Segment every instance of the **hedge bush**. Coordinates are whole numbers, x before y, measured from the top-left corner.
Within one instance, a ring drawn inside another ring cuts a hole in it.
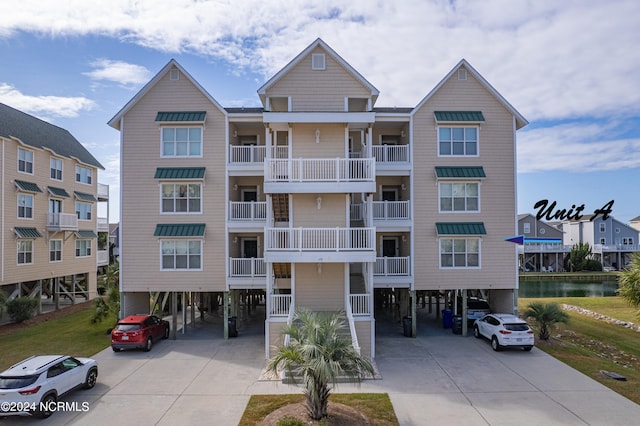
[[[20,323],[33,317],[38,306],[38,300],[32,298],[26,297],[18,297],[6,303],[7,308],[7,312],[12,322]]]

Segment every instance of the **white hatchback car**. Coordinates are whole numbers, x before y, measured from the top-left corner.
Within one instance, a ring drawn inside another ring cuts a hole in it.
[[[490,340],[493,351],[498,351],[505,347],[520,347],[526,351],[530,351],[534,345],[534,333],[526,322],[513,314],[495,313],[485,315],[481,318],[476,320],[474,324],[474,337],[479,338],[484,337]]]
[[[44,418],[49,417],[57,408],[58,398],[64,394],[82,386],[87,389],[95,387],[98,374],[98,367],[95,359],[55,355],[31,356],[0,373],[0,415],[17,415],[31,414]]]

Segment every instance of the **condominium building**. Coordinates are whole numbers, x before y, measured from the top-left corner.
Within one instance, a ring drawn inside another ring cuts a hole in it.
[[[69,303],[88,300],[96,295],[97,268],[108,264],[108,185],[98,184],[98,170],[105,169],[84,146],[68,131],[3,104],[0,104],[0,288],[8,300],[22,296],[34,297],[41,302],[49,300],[57,308],[64,299]],[[105,217],[97,217],[98,203],[105,203]]]
[[[150,296],[175,295],[209,309],[222,305],[224,316],[235,316],[240,303],[255,297],[265,300],[265,357],[283,340],[280,331],[297,308],[346,312],[354,345],[365,355],[375,357],[376,305],[392,298],[400,317],[414,317],[417,298],[463,297],[470,292],[488,298],[495,310],[513,312],[517,297],[517,247],[503,239],[516,231],[516,131],[528,123],[466,60],[461,60],[415,107],[375,107],[379,91],[322,40],[316,40],[257,90],[262,108],[225,108],[176,61],[172,60],[108,123],[121,134],[121,159],[120,272],[123,315],[148,310]],[[412,322],[412,334],[419,332],[420,325]],[[225,319],[223,333],[230,333]]]

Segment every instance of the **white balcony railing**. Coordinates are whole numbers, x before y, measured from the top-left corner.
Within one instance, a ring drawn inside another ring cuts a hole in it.
[[[410,220],[410,201],[373,201],[373,220]]]
[[[382,163],[392,162],[396,163],[401,162],[409,162],[409,145],[372,145],[372,153],[375,158],[377,162]]]
[[[355,316],[371,316],[370,307],[370,294],[351,294],[349,295],[352,313]]]
[[[109,228],[108,219],[103,217],[98,217],[97,220],[97,232],[109,232]]]
[[[100,200],[108,200],[109,196],[109,185],[98,183],[97,186],[97,198]]]
[[[230,145],[229,160],[231,164],[248,164],[263,163],[266,157],[266,146],[262,145],[245,145],[247,146]],[[288,155],[288,146],[275,146],[271,148],[271,158],[286,158]]]
[[[273,317],[289,317],[290,313],[292,301],[292,295],[288,294],[270,294],[271,302],[271,310],[270,315]]]
[[[595,244],[593,246],[593,252],[599,253],[606,252],[636,252],[640,251],[640,246],[631,244],[613,244],[609,245]]]
[[[375,263],[373,275],[376,276],[411,276],[410,263],[410,256],[405,257],[377,257]]]
[[[109,251],[107,250],[98,250],[97,253],[97,266],[104,266],[109,264]]]
[[[266,265],[263,258],[229,258],[229,271],[230,277],[249,277],[253,278],[258,277],[266,277]]]
[[[375,182],[375,160],[371,158],[347,159],[343,158],[327,159],[270,159],[265,161],[265,182],[326,182],[330,183],[335,182]]]
[[[229,201],[229,220],[233,221],[252,222],[265,222],[267,215],[267,202],[241,202]]]
[[[361,228],[265,228],[265,249],[270,250],[293,251],[366,251],[375,249],[375,227]]]
[[[55,230],[78,230],[78,220],[76,214],[64,213],[49,213],[48,215],[47,228]]]

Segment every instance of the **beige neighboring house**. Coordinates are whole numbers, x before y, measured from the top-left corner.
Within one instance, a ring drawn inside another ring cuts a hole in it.
[[[416,107],[375,108],[378,90],[319,38],[258,89],[262,108],[224,108],[173,59],[108,123],[121,133],[121,174],[122,190],[120,224],[122,315],[149,310],[149,300],[170,300],[175,313],[178,297],[211,310],[222,304],[225,318],[237,316],[240,306],[252,300],[265,301],[265,357],[282,342],[280,332],[296,308],[346,312],[354,345],[365,355],[375,357],[376,321],[391,321],[375,314],[379,306],[391,301],[399,311],[393,321],[414,315],[418,298],[445,298],[472,293],[488,297],[494,310],[513,312],[517,299],[517,246],[503,240],[516,232],[516,131],[528,123],[466,60],[461,60]],[[231,324],[225,319],[223,331],[228,338]],[[414,320],[410,334],[419,332]]]
[[[98,170],[105,169],[82,144],[66,130],[0,103],[0,288],[9,300],[21,296],[37,298],[41,302],[51,303],[57,309],[61,303],[74,303],[88,300],[96,295],[97,268],[108,264],[108,217],[97,217],[99,203],[107,203],[104,211],[108,211],[109,186],[98,183]],[[105,242],[101,248],[99,240]]]

